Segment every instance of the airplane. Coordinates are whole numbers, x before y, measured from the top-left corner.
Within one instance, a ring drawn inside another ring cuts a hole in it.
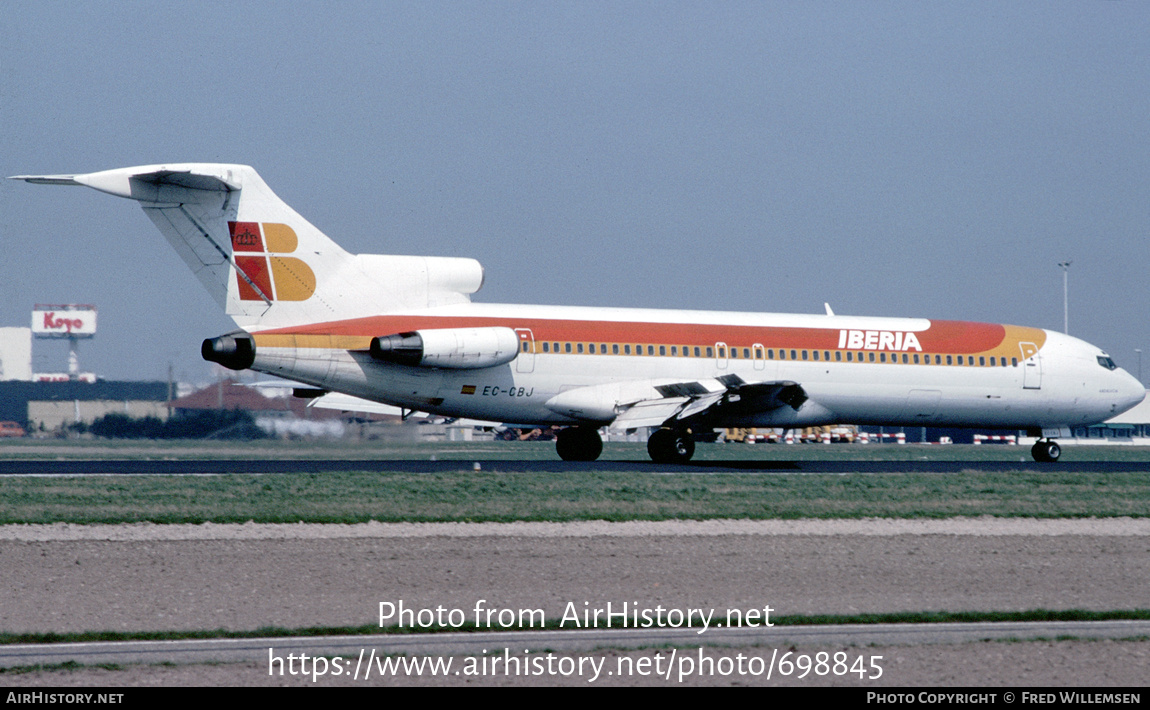
[[[1055,439],[1130,409],[1145,397],[1145,388],[1098,347],[1061,333],[1032,327],[926,319],[835,315],[828,304],[825,314],[774,314],[475,303],[470,298],[484,283],[484,268],[475,259],[348,253],[278,198],[250,165],[183,163],[122,168],[86,174],[13,176],[29,183],[84,186],[136,201],[239,329],[202,342],[202,358],[234,370],[249,369],[309,385],[304,394],[337,393],[437,415],[537,426],[561,425],[555,448],[564,460],[593,461],[602,453],[601,426],[620,431],[653,427],[646,448],[655,462],[682,463],[693,457],[695,432],[728,427],[800,428],[834,424],[1018,429],[1038,438],[1031,452],[1036,461],[1056,462],[1062,451]]]

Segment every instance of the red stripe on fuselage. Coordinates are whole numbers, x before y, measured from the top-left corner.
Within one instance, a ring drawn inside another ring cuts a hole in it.
[[[629,343],[705,346],[720,342],[740,347],[758,344],[771,348],[838,350],[841,329],[613,321],[555,320],[548,319],[450,316],[398,315],[371,317],[262,331],[258,334],[323,335],[373,337],[423,329],[466,328],[502,326],[517,329],[531,329],[535,341]],[[1006,330],[1003,325],[956,321],[932,321],[926,330],[886,330],[895,333],[914,332],[924,352],[938,352],[959,354],[985,352],[999,346],[1004,340]]]

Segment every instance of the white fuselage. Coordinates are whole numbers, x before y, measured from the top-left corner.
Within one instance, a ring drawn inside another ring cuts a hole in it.
[[[716,426],[800,427],[836,423],[924,426],[979,426],[991,428],[1050,428],[1096,424],[1139,403],[1146,392],[1129,373],[1100,364],[1101,350],[1083,341],[1052,331],[1016,327],[892,318],[477,304],[462,305],[299,328],[255,332],[257,347],[254,369],[375,401],[452,416],[522,424],[609,423],[618,406],[643,398],[653,385],[737,375],[745,382],[799,382],[809,399],[798,408],[782,407],[727,418]],[[365,339],[393,332],[495,324],[517,330],[523,347],[512,362],[496,367],[451,370],[376,362],[366,352]]]

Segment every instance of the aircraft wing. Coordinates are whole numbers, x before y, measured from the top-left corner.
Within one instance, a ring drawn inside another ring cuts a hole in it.
[[[780,381],[749,383],[734,374],[717,378],[660,385],[653,387],[660,397],[646,398],[617,405],[617,415],[610,425],[610,429],[629,429],[650,426],[688,426],[690,422],[767,411],[787,406],[796,410],[808,399],[800,384],[790,381]]]
[[[380,403],[341,393],[329,392],[313,398],[308,402],[306,406],[321,409],[328,409],[347,412],[370,413],[397,416],[408,415],[408,411],[395,406]]]

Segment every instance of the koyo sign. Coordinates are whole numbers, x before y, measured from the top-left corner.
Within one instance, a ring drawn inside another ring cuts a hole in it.
[[[32,331],[35,336],[41,338],[92,338],[96,331],[96,308],[90,305],[68,304],[66,305],[36,305],[32,313]]]

